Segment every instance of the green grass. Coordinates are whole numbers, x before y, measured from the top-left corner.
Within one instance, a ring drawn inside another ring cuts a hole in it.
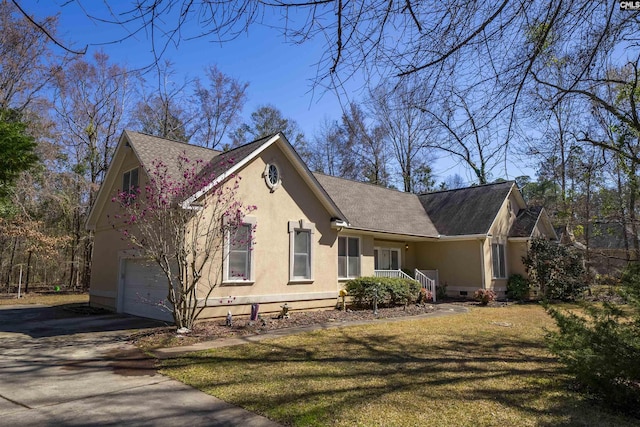
[[[638,425],[639,421],[611,414],[571,390],[569,379],[544,344],[544,328],[553,328],[553,323],[541,307],[534,305],[474,309],[468,314],[439,318],[386,323],[321,331],[245,345],[197,353],[178,359],[164,361],[162,372],[203,391],[287,425],[306,426],[420,426],[554,426],[558,425],[611,426]]]
[[[57,305],[77,303],[88,303],[89,297],[87,293],[77,294],[48,294],[30,293],[22,296],[18,300],[14,294],[13,298],[0,298],[0,305],[36,304],[51,305]]]

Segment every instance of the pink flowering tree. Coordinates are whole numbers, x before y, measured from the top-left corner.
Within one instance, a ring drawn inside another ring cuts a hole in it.
[[[111,200],[119,205],[119,213],[113,217],[112,225],[122,231],[123,236],[142,257],[155,261],[167,277],[167,302],[148,302],[161,305],[172,312],[177,329],[182,332],[189,332],[206,306],[206,301],[222,278],[222,268],[226,257],[225,244],[230,239],[236,244],[253,245],[251,241],[237,243],[237,239],[251,239],[253,234],[238,232],[246,215],[257,207],[244,205],[237,197],[241,177],[231,176],[219,184],[214,182],[218,175],[213,170],[227,169],[231,161],[226,159],[227,165],[205,164],[200,160],[193,161],[184,156],[179,157],[177,177],[171,175],[169,166],[160,160],[154,161],[147,172],[148,180],[143,186],[120,193]]]

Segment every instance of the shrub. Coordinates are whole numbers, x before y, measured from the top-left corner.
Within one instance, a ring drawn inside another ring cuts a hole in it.
[[[548,345],[552,351],[584,387],[614,409],[640,416],[640,338],[640,264],[634,264],[627,269],[622,277],[620,294],[629,304],[623,307],[609,302],[583,304],[584,315],[562,311],[547,304],[545,308],[555,321],[558,327],[558,332],[551,332],[547,335]]]
[[[507,296],[512,299],[522,301],[527,297],[529,292],[530,286],[528,280],[519,274],[515,274],[510,276],[507,284]]]
[[[543,239],[533,239],[527,255],[522,259],[526,267],[531,285],[539,288],[544,298],[548,300],[572,300],[579,296],[587,286],[587,278],[581,254],[574,249]]]
[[[421,288],[419,294],[418,298],[417,303],[421,304],[422,303],[432,302],[433,301],[433,297],[432,292],[431,292],[424,288]]]
[[[474,298],[479,301],[481,305],[487,305],[490,301],[494,301],[496,298],[496,294],[493,290],[489,289],[477,289],[474,294]]]
[[[379,306],[390,306],[405,305],[409,303],[417,301],[421,287],[420,283],[412,279],[396,278],[374,277],[362,277],[348,281],[345,285],[345,288],[352,297],[355,304],[359,306],[368,306],[372,304],[374,296],[377,290],[377,300]]]
[[[436,287],[436,294],[437,300],[441,300],[447,297],[447,288],[448,286],[446,282],[443,284],[439,283]]]

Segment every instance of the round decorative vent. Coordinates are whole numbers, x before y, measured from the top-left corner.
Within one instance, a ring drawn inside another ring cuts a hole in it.
[[[281,177],[280,178],[280,173],[277,165],[271,163],[267,165],[263,174],[266,182],[267,186],[273,191],[279,186]]]

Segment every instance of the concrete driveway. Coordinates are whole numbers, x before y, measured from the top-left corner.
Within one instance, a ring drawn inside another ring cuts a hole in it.
[[[158,326],[156,322],[133,317],[110,314],[83,316],[54,307],[32,306],[0,306],[0,424],[10,426],[101,426],[130,425],[177,426],[278,426],[269,420],[224,402],[157,373],[153,361],[124,340],[131,330]]]

